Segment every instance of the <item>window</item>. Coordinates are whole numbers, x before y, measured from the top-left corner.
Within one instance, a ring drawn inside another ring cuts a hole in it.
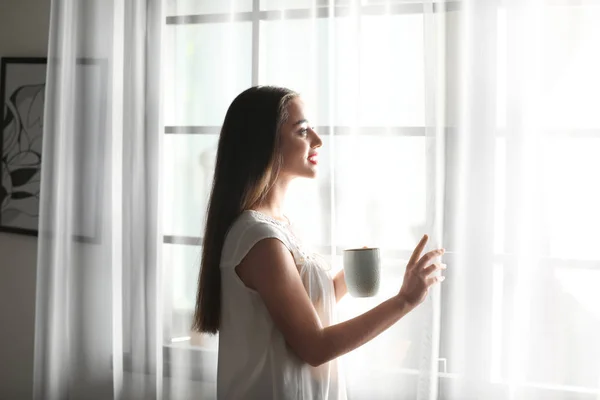
[[[364,2],[359,6],[340,0],[331,10],[326,1],[318,1],[314,10],[311,1],[282,1],[182,2],[168,2],[165,32],[165,66],[164,205],[164,266],[171,280],[168,308],[170,315],[166,336],[176,343],[186,343],[190,335],[188,323],[193,313],[201,249],[200,245],[220,126],[229,103],[240,92],[253,84],[272,84],[291,87],[302,94],[311,110],[311,121],[316,124],[324,142],[319,179],[315,182],[299,181],[291,188],[289,214],[317,251],[326,256],[334,268],[339,268],[342,248],[369,243],[383,246],[389,264],[386,268],[395,279],[388,281],[387,291],[399,288],[402,276],[398,267],[412,248],[425,223],[425,142],[423,20],[419,5],[408,2]],[[379,173],[383,168],[395,174],[396,185],[382,185]],[[342,38],[355,35],[358,13],[362,14],[358,48]],[[358,308],[349,298],[340,309],[349,318]],[[367,218],[379,229],[364,230]],[[195,339],[214,347],[217,342],[201,338]],[[357,207],[369,210],[365,216],[356,212]],[[391,208],[397,209],[392,218],[385,218]],[[329,217],[333,206],[336,213],[334,223]],[[398,40],[408,36],[415,40]],[[336,18],[327,18],[333,12]]]
[[[204,219],[220,126],[230,101],[240,92],[253,84],[277,84],[299,90],[312,108],[312,118],[324,140],[320,176],[315,182],[298,181],[292,189],[289,214],[312,244],[337,270],[344,247],[377,245],[383,248],[385,281],[381,293],[382,298],[399,290],[405,261],[424,230],[430,205],[425,199],[437,189],[426,179],[425,88],[431,77],[426,75],[423,5],[416,1],[336,0],[334,6],[323,0],[234,0],[226,2],[173,0],[168,6],[165,33],[165,100],[164,205],[164,244],[165,266],[171,279],[166,334],[175,343],[189,343],[189,323],[194,307]],[[507,12],[501,3],[496,13],[496,121],[493,224],[494,256],[490,266],[482,266],[493,287],[483,300],[490,305],[491,333],[484,339],[491,345],[490,378],[493,383],[507,383],[520,355],[525,361],[526,386],[543,390],[588,392],[597,386],[600,346],[590,335],[600,330],[595,288],[600,284],[600,260],[596,252],[600,214],[600,191],[594,183],[600,170],[600,114],[596,110],[600,93],[600,26],[600,7],[567,1],[550,1],[542,8],[539,63],[542,127],[536,153],[539,164],[539,186],[535,191],[540,221],[548,222],[537,231],[545,253],[535,279],[533,300],[521,298],[519,266],[512,257],[515,248],[516,188],[520,171],[513,165],[518,149],[515,145],[515,82],[511,74],[518,68]],[[373,369],[416,374],[420,367],[419,340],[407,327],[427,317],[417,312],[350,356],[357,360],[368,356]],[[440,368],[450,379],[465,372],[465,361],[451,354],[460,324],[448,310],[456,290],[449,286],[442,293]],[[458,70],[460,2],[445,2],[448,77]],[[339,306],[345,319],[373,307],[380,299],[356,301],[346,297]],[[447,103],[447,158],[454,157],[455,100]],[[450,166],[446,171],[447,199],[455,195],[452,186],[458,171]],[[569,376],[554,376],[553,364],[568,365],[574,372]],[[216,340],[197,336],[190,342],[214,350]],[[448,78],[446,99],[458,99],[458,87]],[[376,356],[397,351],[396,365]],[[356,16],[360,15],[360,35],[356,34]],[[515,329],[526,329],[516,340]],[[568,342],[581,344],[571,348],[562,346]],[[586,373],[580,366],[597,366]],[[450,275],[453,257],[447,258]],[[356,41],[340,40],[354,35]],[[450,224],[460,224],[448,216]]]
[[[498,84],[497,113],[498,129],[496,156],[495,228],[496,228],[493,302],[494,306],[492,348],[492,380],[499,383],[509,380],[516,364],[520,367],[527,387],[569,393],[594,393],[598,380],[600,346],[589,336],[599,331],[600,325],[597,309],[598,297],[591,288],[600,284],[600,258],[594,250],[598,235],[600,189],[588,183],[597,179],[600,168],[597,155],[600,150],[600,120],[593,104],[597,104],[600,91],[600,79],[595,72],[600,65],[600,58],[596,49],[600,44],[600,30],[595,22],[600,16],[600,7],[569,1],[548,1],[537,17],[539,32],[537,47],[538,70],[534,72],[539,84],[539,137],[531,157],[537,164],[538,186],[532,189],[539,224],[536,233],[542,253],[540,264],[531,269],[535,271],[534,277],[521,276],[521,266],[511,257],[516,245],[517,211],[514,203],[518,201],[515,184],[521,171],[513,164],[518,152],[513,131],[519,129],[519,111],[513,105],[517,87],[509,78],[519,66],[519,54],[514,52],[515,38],[505,7],[498,8],[497,62]],[[530,282],[530,297],[525,299],[518,279]],[[557,373],[556,365],[560,367],[569,374]],[[575,288],[574,282],[580,282],[582,286]],[[579,343],[586,343],[585,350]]]

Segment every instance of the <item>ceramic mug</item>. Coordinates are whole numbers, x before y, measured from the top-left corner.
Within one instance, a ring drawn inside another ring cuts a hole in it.
[[[380,252],[379,248],[366,248],[348,249],[343,252],[343,266],[345,273],[345,279],[349,294],[354,297],[371,297],[376,295],[379,290],[380,284],[381,267],[380,262]]]

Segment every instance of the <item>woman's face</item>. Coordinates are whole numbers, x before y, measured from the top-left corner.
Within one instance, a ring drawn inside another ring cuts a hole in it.
[[[281,136],[280,140],[283,163],[280,174],[288,178],[302,177],[313,178],[317,175],[318,160],[317,149],[322,146],[322,142],[319,136],[312,128],[304,112],[304,102],[298,97],[294,97],[288,104],[288,118],[281,128]]]

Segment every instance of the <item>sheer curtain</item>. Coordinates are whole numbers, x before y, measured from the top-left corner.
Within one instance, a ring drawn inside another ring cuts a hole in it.
[[[300,92],[310,110],[309,117],[323,138],[319,178],[314,181],[297,181],[291,192],[286,212],[304,234],[305,240],[339,270],[343,248],[367,245],[382,248],[384,281],[379,296],[373,299],[344,298],[338,305],[340,321],[361,313],[399,290],[406,260],[423,232],[431,235],[430,247],[445,246],[446,280],[421,307],[372,342],[342,358],[350,399],[597,399],[600,394],[600,295],[600,258],[597,254],[600,194],[595,183],[600,167],[600,114],[594,109],[600,95],[599,8],[594,2],[521,0],[421,1],[385,0],[231,0],[227,1],[157,0],[58,0],[53,2],[46,102],[37,304],[35,397],[41,399],[83,398],[166,399],[215,398],[217,338],[190,332],[199,265],[201,238],[219,131],[227,107],[236,94],[254,84],[282,85]]]
[[[34,398],[39,399],[62,399],[155,398],[162,390],[163,354],[160,252],[159,202],[160,130],[159,96],[162,8],[160,1],[52,0],[45,113],[36,311]]]
[[[447,99],[449,120],[457,119],[456,131],[448,135],[446,174],[446,215],[445,246],[457,254],[448,260],[449,269],[442,309],[441,353],[448,359],[449,372],[457,372],[456,379],[441,380],[442,393],[449,398],[500,398],[505,399],[596,398],[600,392],[600,347],[595,339],[600,332],[599,295],[592,289],[600,283],[600,256],[593,250],[600,236],[598,232],[600,191],[586,182],[597,179],[600,164],[594,155],[600,148],[600,119],[591,106],[599,97],[600,77],[594,71],[600,62],[597,52],[591,50],[600,44],[600,29],[591,22],[600,15],[598,4],[528,0],[495,2],[488,1],[464,2],[457,37],[449,37],[448,55],[457,51],[460,55],[456,67],[447,66],[459,88],[458,95]]]

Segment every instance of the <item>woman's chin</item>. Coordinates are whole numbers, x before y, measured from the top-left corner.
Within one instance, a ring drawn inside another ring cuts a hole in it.
[[[313,179],[317,177],[318,173],[318,169],[316,165],[312,165],[307,167],[300,170],[298,170],[288,175],[291,178],[304,178]]]
[[[317,177],[318,173],[318,171],[316,167],[314,167],[307,171],[306,175],[305,176],[306,178],[313,179]]]

